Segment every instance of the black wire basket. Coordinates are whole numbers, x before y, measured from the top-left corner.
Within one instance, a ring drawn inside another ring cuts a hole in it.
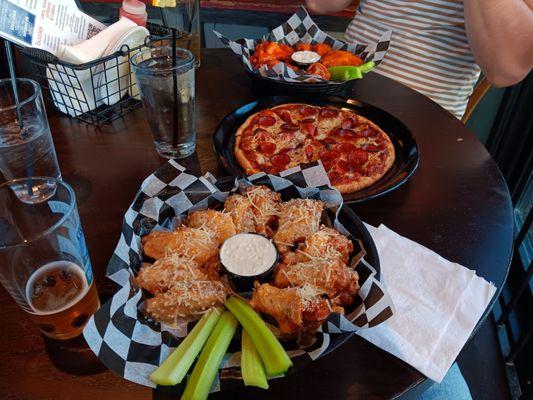
[[[110,55],[82,64],[72,64],[61,60],[47,51],[17,46],[18,50],[29,58],[34,72],[46,96],[59,111],[92,125],[97,126],[111,122],[123,116],[141,105],[136,82],[133,76],[130,61],[131,57],[140,51],[164,40],[171,40],[173,28],[166,27],[148,22],[147,27],[150,34],[142,45],[131,48],[127,45],[122,46],[120,50]]]

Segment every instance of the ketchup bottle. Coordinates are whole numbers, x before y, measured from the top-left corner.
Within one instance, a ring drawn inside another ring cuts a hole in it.
[[[147,16],[146,5],[142,1],[136,0],[123,0],[122,6],[119,10],[119,17],[125,17],[136,23],[138,25],[142,26],[146,26],[147,20]]]

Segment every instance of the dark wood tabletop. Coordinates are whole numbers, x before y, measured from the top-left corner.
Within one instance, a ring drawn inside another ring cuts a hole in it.
[[[453,116],[425,97],[389,79],[373,74],[355,84],[351,97],[379,107],[394,115],[412,130],[420,147],[420,166],[408,183],[391,194],[352,207],[363,220],[374,225],[384,224],[399,233],[428,247],[448,259],[469,267],[501,289],[507,274],[512,248],[512,212],[510,198],[502,176],[482,144]],[[156,155],[143,109],[139,109],[110,125],[97,129],[48,109],[49,119],[63,177],[76,191],[80,214],[101,298],[106,300],[116,287],[105,275],[106,265],[119,238],[123,215],[137,191],[143,179],[165,161]],[[78,342],[60,343],[45,341],[38,330],[5,291],[0,289],[0,330],[0,398],[17,399],[142,399],[166,397],[147,388],[128,382],[99,366],[89,350]],[[425,378],[416,370],[358,337],[353,337],[336,352],[285,378],[273,380],[269,391],[249,390],[219,394],[212,398],[299,399],[378,399],[395,397],[413,391]],[[182,163],[197,172],[220,174],[212,144],[212,135],[219,121],[235,108],[261,96],[251,90],[250,82],[236,58],[227,50],[205,50],[201,66],[197,71],[196,96],[198,144],[196,154]]]

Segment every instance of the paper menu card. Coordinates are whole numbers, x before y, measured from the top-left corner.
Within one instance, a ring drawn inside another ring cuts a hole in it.
[[[56,55],[60,45],[73,45],[88,39],[107,27],[95,19],[79,10],[74,0],[0,0],[0,36],[21,46],[38,48]]]

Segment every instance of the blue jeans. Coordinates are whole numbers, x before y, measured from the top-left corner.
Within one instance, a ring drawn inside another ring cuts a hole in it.
[[[418,400],[472,400],[472,398],[467,384],[456,362],[454,363],[443,380],[440,384],[436,383],[418,397]]]

